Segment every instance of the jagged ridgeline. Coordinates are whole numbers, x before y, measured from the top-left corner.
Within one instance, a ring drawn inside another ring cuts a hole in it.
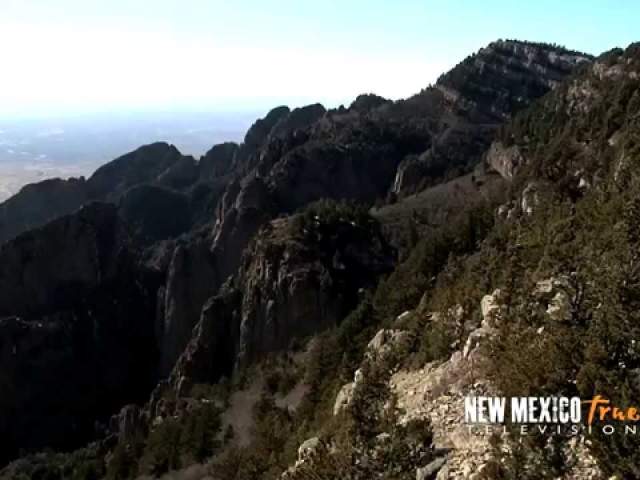
[[[276,108],[250,128],[242,144],[219,144],[198,161],[165,144],[149,145],[103,166],[91,178],[30,185],[0,206],[0,317],[0,432],[5,478],[117,478],[156,477],[229,479],[468,478],[596,478],[607,475],[636,479],[633,438],[591,438],[591,444],[532,437],[530,443],[450,434],[463,413],[462,398],[467,394],[590,395],[603,392],[619,403],[634,397],[640,360],[628,344],[636,329],[637,177],[640,53],[634,46],[596,58],[550,45],[501,40],[477,52],[416,96],[395,102],[364,94],[348,108]]]

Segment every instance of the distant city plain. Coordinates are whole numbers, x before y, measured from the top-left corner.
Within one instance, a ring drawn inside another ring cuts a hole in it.
[[[227,141],[241,141],[247,129],[258,114],[250,113],[149,112],[124,114],[110,113],[44,118],[0,119],[0,201],[4,201],[27,184],[55,177],[65,178],[91,175],[97,167],[144,144],[161,141],[173,144],[184,154],[199,157],[215,144]]]

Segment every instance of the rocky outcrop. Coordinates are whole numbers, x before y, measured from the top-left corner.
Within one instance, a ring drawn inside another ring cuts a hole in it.
[[[375,109],[386,103],[391,101],[383,97],[373,94],[361,94],[353,101],[349,107],[349,110],[353,110],[359,113],[366,113]]]
[[[212,147],[200,160],[200,178],[205,181],[211,179],[227,175],[231,172],[234,159],[239,149],[237,144],[230,142],[226,142]]]
[[[264,144],[275,125],[284,118],[289,115],[290,109],[284,105],[273,109],[262,119],[257,120],[250,128],[245,136],[244,143],[244,147],[254,151],[258,149]]]
[[[219,208],[218,221],[213,231],[213,237],[212,250],[218,272],[222,281],[235,272],[239,265],[243,253],[249,242],[262,225],[269,221],[275,215],[277,211],[270,193],[262,178],[251,178],[242,184],[231,185],[227,190]]]
[[[294,337],[305,337],[337,324],[356,303],[359,289],[368,285],[381,274],[392,269],[393,254],[380,235],[368,225],[356,225],[346,222],[333,225],[322,225],[323,219],[317,219],[313,225],[303,226],[301,232],[294,216],[293,220],[278,220],[271,223],[257,238],[248,251],[238,275],[238,289],[243,292],[238,362],[249,362],[264,353],[285,348]]]
[[[270,136],[275,137],[282,137],[293,133],[297,130],[304,129],[312,125],[326,113],[326,109],[321,104],[317,103],[292,110],[289,114],[281,118],[273,127],[270,133]]]
[[[511,180],[514,176],[518,168],[524,163],[524,159],[517,146],[505,147],[500,141],[496,141],[491,146],[491,147],[487,153],[486,161],[489,166],[507,180]]]
[[[393,252],[370,225],[359,225],[348,222],[322,226],[319,219],[315,225],[302,226],[298,217],[271,221],[253,241],[234,280],[224,288],[222,294],[208,301],[192,338],[172,375],[173,383],[182,377],[189,377],[197,381],[211,381],[228,374],[237,365],[245,365],[267,353],[286,348],[293,339],[309,336],[338,323],[357,302],[359,289],[372,283],[377,276],[389,270],[393,263]]]
[[[467,58],[456,67],[438,79],[437,86],[453,105],[454,111],[468,112],[473,120],[478,119],[484,123],[508,119],[513,112],[518,111],[556,86],[579,65],[592,62],[593,57],[584,53],[568,51],[562,48],[550,45],[510,40],[499,40],[483,48],[475,55]]]
[[[201,317],[195,328],[191,339],[180,357],[174,370],[173,381],[176,388],[181,381],[189,384],[210,382],[214,379],[225,377],[229,378],[233,372],[240,338],[239,329],[240,322],[238,307],[241,300],[241,293],[236,290],[223,288],[222,292],[216,296],[209,299],[203,307]]]
[[[167,274],[166,286],[159,294],[158,302],[162,306],[161,311],[162,317],[158,319],[161,326],[160,341],[161,357],[160,372],[162,376],[168,375],[191,338],[193,329],[201,315],[202,307],[209,297],[216,292],[219,285],[219,277],[214,266],[214,261],[209,248],[208,235],[206,230],[191,236],[188,242],[180,243],[173,252]]]
[[[155,143],[140,148],[116,159],[99,168],[87,181],[90,198],[113,201],[130,188],[141,183],[146,183],[162,175],[182,158],[181,154],[174,146],[163,143]]]
[[[568,51],[548,45],[514,41],[497,41],[482,49],[439,78],[434,89],[421,93],[438,99],[443,105],[439,125],[433,133],[430,147],[415,157],[408,157],[402,162],[394,182],[392,192],[400,197],[417,192],[452,171],[456,174],[469,171],[480,161],[496,134],[496,128],[532,102],[554,88],[559,82],[582,64],[592,61],[589,55]],[[490,163],[500,174],[511,175],[514,168],[507,166],[515,160],[515,152],[495,147],[496,151],[490,154]]]
[[[501,131],[495,142],[500,142],[506,152],[517,153],[512,159],[505,159],[505,164],[530,165],[528,182],[545,180],[570,192],[573,199],[582,196],[598,179],[602,179],[608,169],[609,159],[616,159],[617,163],[614,175],[620,179],[620,168],[628,159],[628,148],[623,147],[634,124],[629,115],[637,98],[634,93],[640,84],[640,65],[637,45],[632,45],[625,49],[615,49],[600,56],[592,63],[584,61],[575,74],[539,101],[534,108],[523,111]],[[594,141],[593,132],[600,132],[603,141]],[[617,117],[613,124],[610,116]]]
[[[372,364],[378,362],[382,363],[394,355],[397,351],[410,348],[412,341],[411,335],[407,331],[397,330],[381,329],[377,333],[370,341],[367,346],[364,357],[359,369],[354,372],[354,377],[353,381],[342,386],[336,397],[333,409],[334,416],[338,416],[347,410],[352,404],[355,390],[361,386],[365,378],[364,370]]]
[[[351,382],[346,384],[342,386],[337,395],[334,403],[333,412],[334,416],[338,416],[348,408],[351,403],[353,398],[353,394],[355,386],[355,382]]]
[[[243,252],[257,231],[278,214],[291,212],[309,203],[322,198],[349,199],[370,202],[385,195],[401,155],[387,139],[380,145],[381,135],[372,126],[358,142],[345,148],[341,146],[342,140],[334,138],[333,129],[336,125],[324,115],[317,123],[289,135],[272,135],[267,129],[277,119],[287,122],[289,111],[278,109],[255,125],[235,157],[237,162],[236,171],[242,172],[251,165],[255,165],[253,172],[242,179],[230,181],[216,209],[216,223],[208,233],[203,232],[198,241],[187,240],[182,248],[185,253],[203,260],[194,264],[189,276],[175,275],[176,281],[169,283],[166,290],[164,332],[172,348],[165,346],[163,356],[163,372],[167,372],[185,345],[183,340],[197,322],[206,299],[214,295],[223,282],[239,268]],[[308,111],[303,109],[300,114],[317,118],[323,110],[320,106],[312,106]],[[180,292],[200,292],[195,296],[189,293],[187,301],[182,301]],[[341,135],[356,135],[352,128],[348,130],[340,129]],[[169,333],[175,327],[186,334],[173,335]],[[267,142],[261,147],[256,147],[259,138]],[[253,153],[247,153],[250,145],[257,150]]]

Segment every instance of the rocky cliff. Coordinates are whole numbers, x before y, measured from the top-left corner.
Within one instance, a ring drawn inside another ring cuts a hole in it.
[[[201,267],[211,295],[239,266],[242,253],[257,230],[277,214],[290,213],[318,199],[346,199],[368,203],[385,198],[389,191],[404,195],[429,183],[472,167],[480,161],[498,125],[512,113],[546,92],[578,65],[589,60],[588,56],[543,45],[514,42],[497,42],[484,49],[441,78],[438,85],[408,99],[393,103],[370,97],[363,97],[350,108],[326,111],[317,105],[291,111],[281,107],[275,109],[250,129],[236,160],[236,172],[248,172],[246,176],[230,183],[220,203],[210,241],[211,257]],[[196,323],[206,296],[202,294],[196,304],[190,303],[189,311],[178,309],[164,322],[170,324],[182,323],[191,329]],[[406,166],[412,162],[418,166],[410,187],[402,179],[407,175]],[[168,367],[178,358],[172,353],[164,363]],[[188,290],[200,290],[199,286],[191,285]],[[179,351],[186,344],[178,344],[174,351]],[[502,83],[496,84],[494,77],[499,75]],[[192,248],[198,250],[204,247],[199,243]]]
[[[361,290],[374,284],[379,276],[392,270],[394,259],[393,251],[382,237],[378,223],[364,213],[357,214],[347,207],[331,204],[320,207],[312,207],[305,214],[269,222],[261,229],[246,251],[238,272],[225,286],[220,294],[209,299],[205,305],[191,341],[173,373],[174,384],[187,379],[191,383],[213,382],[223,375],[229,377],[235,368],[248,365],[268,353],[286,349],[294,339],[304,338],[336,325],[358,303]],[[343,217],[335,217],[335,210],[343,212]]]

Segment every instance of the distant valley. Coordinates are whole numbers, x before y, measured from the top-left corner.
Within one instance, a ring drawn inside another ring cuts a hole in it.
[[[55,177],[89,176],[98,166],[143,144],[159,140],[176,145],[183,154],[198,157],[206,152],[212,144],[228,140],[240,141],[256,115],[252,113],[228,113],[155,112],[151,113],[117,114],[111,113],[18,120],[0,117],[0,202],[19,191],[24,185]]]

